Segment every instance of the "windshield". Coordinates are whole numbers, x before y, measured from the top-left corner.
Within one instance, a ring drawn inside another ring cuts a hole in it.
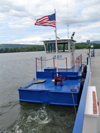
[[[46,52],[48,53],[49,52],[56,52],[56,48],[55,43],[47,43],[45,44],[46,48]],[[56,46],[58,46],[58,52],[67,52],[68,50],[68,43],[60,43]]]

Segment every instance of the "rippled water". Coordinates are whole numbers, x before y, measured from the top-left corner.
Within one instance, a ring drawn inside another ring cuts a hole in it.
[[[73,119],[75,119],[73,108],[64,107],[58,106],[47,105],[41,104],[37,104],[21,103],[19,106],[17,102],[18,109],[17,107],[18,111],[17,118],[15,118],[15,121],[8,127],[3,130],[3,132],[8,133],[15,133],[13,132],[19,133],[17,132],[24,133],[49,133],[53,132],[51,133],[71,132],[72,130],[72,124],[74,124]]]
[[[59,106],[53,105],[48,105],[32,103],[27,103],[19,102],[19,97],[17,88],[30,81],[36,76],[35,71],[35,58],[38,57],[38,59],[41,55],[45,60],[45,52],[26,52],[22,53],[12,53],[0,54],[0,133],[70,133],[72,132],[75,119],[75,114],[74,107]],[[86,61],[86,58],[87,50],[76,50],[75,54],[76,56],[82,53],[83,53],[83,63],[87,62]],[[100,54],[100,50],[96,50],[96,55]],[[38,62],[38,70],[40,67],[40,62]],[[42,65],[45,66],[45,63]]]

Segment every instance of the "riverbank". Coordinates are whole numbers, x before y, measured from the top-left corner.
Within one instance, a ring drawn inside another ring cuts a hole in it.
[[[6,53],[21,52],[30,52],[34,51],[32,52],[37,51],[44,51],[44,45],[28,45],[30,46],[26,45],[22,45],[18,44],[19,45],[15,44],[10,44],[6,45],[8,44],[4,44],[1,46],[0,44],[0,53]],[[81,43],[76,43],[75,45],[75,49],[88,49],[90,45],[91,47],[93,44]],[[94,44],[95,50],[96,49],[100,49],[100,44]]]

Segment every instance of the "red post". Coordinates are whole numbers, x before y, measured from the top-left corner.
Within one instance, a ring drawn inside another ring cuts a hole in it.
[[[66,71],[67,69],[67,56],[66,58]]]
[[[79,67],[79,55],[78,57],[78,69]]]
[[[82,53],[81,55],[81,64],[82,62]]]
[[[41,70],[42,68],[42,56],[41,58]]]
[[[81,53],[80,55],[80,64],[81,62]]]
[[[80,58],[79,62],[79,66],[81,66],[81,55],[78,57],[80,57],[79,60]]]
[[[76,58],[76,71],[78,66],[77,65],[78,65],[77,62],[77,56]]]
[[[80,56],[81,62],[82,64],[82,53]]]
[[[53,56],[53,64],[55,70],[55,58]]]
[[[36,59],[36,72],[37,70],[37,57]]]

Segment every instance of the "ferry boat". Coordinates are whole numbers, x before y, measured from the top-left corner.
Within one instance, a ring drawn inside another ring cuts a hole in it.
[[[76,118],[73,130],[73,133],[96,133],[96,124],[97,118],[99,115],[99,113],[97,101],[96,87],[95,86],[91,86],[91,82],[90,61],[90,54],[89,52],[87,63],[87,65],[83,65],[82,62],[82,55],[79,55],[75,60],[75,43],[76,41],[72,38],[70,39],[58,39],[57,42],[57,52],[56,49],[55,40],[47,40],[43,41],[45,49],[46,57],[46,67],[42,69],[42,62],[44,61],[41,56],[41,58],[36,58],[36,79],[34,79],[28,83],[19,88],[18,87],[19,95],[19,101],[28,102],[40,103],[47,104],[62,105],[78,107]],[[41,60],[41,69],[37,71],[37,60]]]
[[[75,43],[76,41],[72,39],[59,39],[60,40],[57,40],[58,53],[56,58],[56,55],[55,40],[47,40],[43,41],[44,43],[45,50],[46,54],[46,68],[42,68],[42,61],[43,63],[42,57],[40,58],[41,62],[41,70],[37,70],[37,62],[38,58],[36,58],[36,79],[26,84],[18,89],[19,91],[19,100],[21,101],[30,102],[43,103],[48,104],[65,105],[74,106],[72,105],[78,106],[80,97],[82,90],[83,83],[82,79],[82,75],[86,73],[86,68],[83,64],[82,66],[82,55],[76,58],[76,63],[75,60],[74,54],[75,48]]]

